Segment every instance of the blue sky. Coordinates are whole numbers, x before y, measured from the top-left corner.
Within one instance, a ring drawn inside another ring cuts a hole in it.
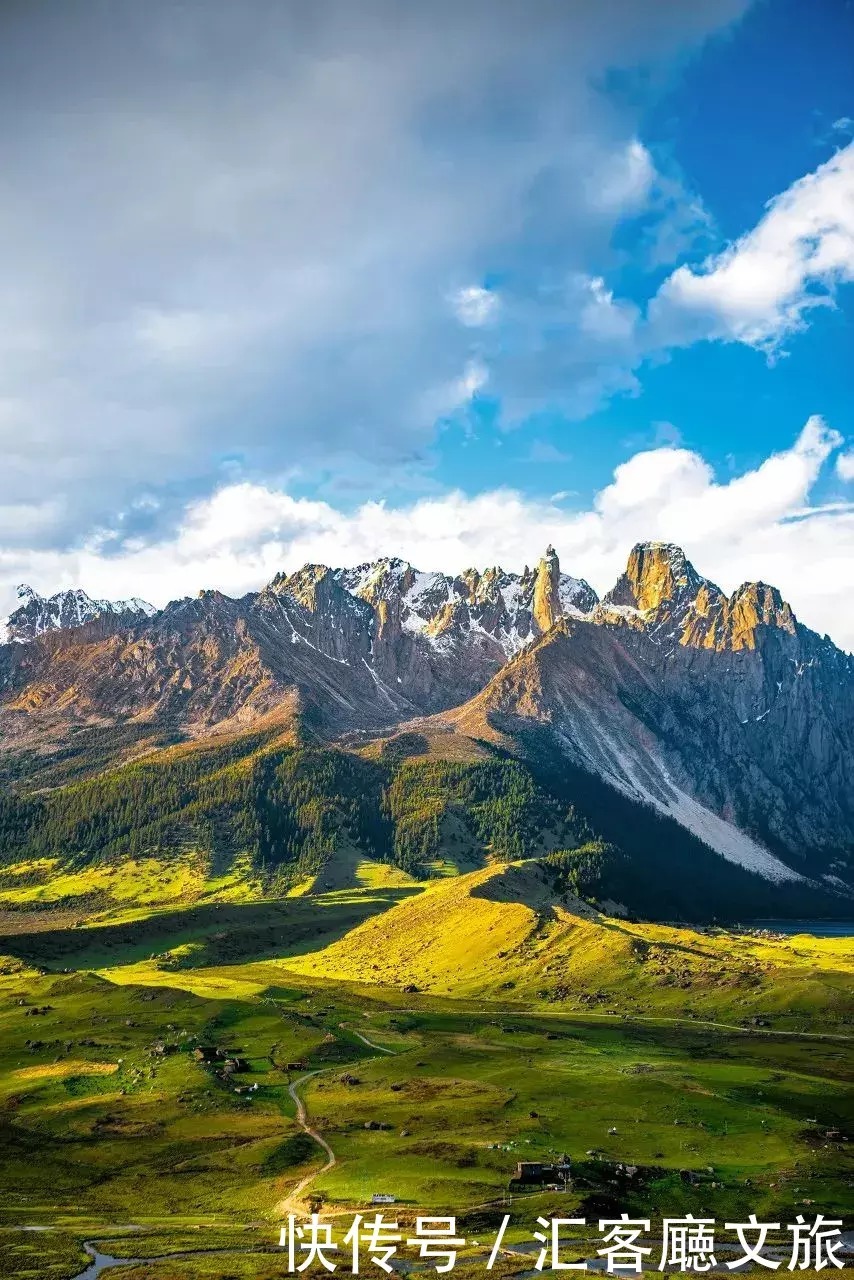
[[[543,413],[532,428],[536,438],[568,458],[557,464],[549,449],[531,449],[528,430],[519,439],[488,430],[469,440],[460,463],[460,435],[454,433],[441,453],[440,474],[445,482],[475,488],[505,482],[509,466],[520,467],[513,482],[545,495],[563,486],[554,482],[563,475],[579,506],[588,501],[630,449],[673,438],[698,451],[723,474],[752,467],[770,452],[788,445],[811,413],[820,413],[845,436],[854,436],[854,292],[838,291],[835,310],[816,314],[804,331],[785,341],[771,359],[763,352],[734,343],[705,343],[672,352],[664,363],[652,363],[640,372],[638,395],[616,398],[579,424],[559,414]],[[693,262],[755,227],[767,203],[852,138],[854,4],[811,5],[800,0],[772,1],[749,8],[742,20],[708,41],[645,115],[638,132],[653,155],[677,166],[691,192],[702,200],[711,226],[680,260]],[[642,306],[668,269],[639,271],[635,254],[644,229],[635,221],[617,231],[628,261],[615,264],[604,278],[616,293]],[[827,491],[840,489],[829,472]]]
[[[847,0],[655,0],[513,0],[407,6],[398,0],[227,3],[72,0],[62,7],[9,3],[0,18],[0,168],[0,446],[0,609],[23,579],[43,590],[79,583],[93,592],[164,599],[212,584],[238,593],[307,558],[346,563],[386,553],[447,569],[498,561],[518,568],[554,540],[566,567],[607,589],[635,538],[671,537],[728,590],[749,576],[778,581],[806,621],[854,644],[854,332],[854,6]]]

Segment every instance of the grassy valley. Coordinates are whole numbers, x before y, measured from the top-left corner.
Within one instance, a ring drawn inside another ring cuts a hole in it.
[[[745,1208],[789,1216],[814,1204],[827,1213],[847,1213],[854,1168],[844,1137],[854,1128],[850,1070],[852,945],[846,940],[749,936],[625,922],[555,893],[549,863],[519,862],[419,884],[356,886],[290,898],[198,904],[57,926],[49,910],[36,913],[42,928],[6,934],[0,986],[0,1111],[6,1276],[76,1276],[81,1241],[95,1239],[114,1257],[170,1257],[120,1274],[132,1277],[273,1276],[277,1224],[286,1210],[314,1202],[333,1215],[363,1208],[377,1191],[393,1194],[404,1222],[422,1208],[457,1212],[466,1239],[478,1240],[501,1216],[518,1160],[572,1159],[574,1184],[568,1193],[516,1189],[505,1272],[522,1269],[533,1220],[541,1212],[592,1218],[618,1207],[652,1216],[691,1210],[727,1217]],[[335,1151],[336,1165],[315,1177],[325,1158],[297,1121],[293,1082],[315,1127]],[[230,1074],[217,1050],[238,1064]]]
[[[339,749],[288,746],[262,735],[165,746],[103,770],[99,761],[64,778],[20,769],[2,804],[4,862],[0,868],[0,1232],[3,1276],[70,1280],[85,1269],[84,1241],[129,1264],[116,1272],[124,1280],[279,1276],[278,1228],[284,1214],[317,1206],[338,1226],[379,1192],[395,1196],[395,1216],[409,1225],[419,1211],[454,1212],[468,1242],[458,1269],[483,1270],[484,1243],[507,1211],[512,1219],[498,1274],[530,1269],[529,1240],[538,1214],[596,1218],[623,1209],[654,1218],[690,1211],[723,1219],[751,1210],[788,1221],[796,1212],[848,1213],[854,1169],[847,1140],[854,1132],[850,1062],[854,1023],[852,941],[636,919],[612,893],[625,852],[602,837],[594,795],[549,781],[535,767],[485,744],[412,732]],[[565,1153],[573,1169],[569,1191],[515,1184],[518,1161],[552,1162]],[[334,1164],[306,1129],[306,1124],[332,1149]],[[579,1255],[593,1247],[578,1230]]]

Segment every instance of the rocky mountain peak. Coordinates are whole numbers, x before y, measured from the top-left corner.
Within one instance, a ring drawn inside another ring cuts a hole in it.
[[[46,632],[81,626],[98,618],[127,615],[130,622],[140,621],[152,616],[156,611],[150,604],[136,597],[116,601],[93,599],[81,588],[60,591],[49,597],[43,597],[28,585],[22,584],[17,587],[18,606],[0,626],[0,643],[27,643]]]
[[[630,553],[626,569],[614,587],[605,597],[605,603],[632,607],[645,614],[654,613],[666,606],[671,610],[676,606],[693,601],[703,587],[718,591],[695,570],[682,549],[674,544],[661,542],[637,543]]]
[[[549,545],[544,556],[538,564],[534,585],[532,613],[535,621],[541,632],[547,632],[564,613],[561,599],[561,577],[559,560],[553,546]]]
[[[261,597],[292,601],[337,628],[349,605],[372,612],[374,638],[391,643],[397,637],[422,638],[432,650],[459,657],[468,650],[477,650],[477,661],[501,662],[548,630],[560,617],[588,615],[599,599],[586,581],[561,572],[555,548],[549,546],[537,568],[518,575],[495,565],[480,570],[473,567],[456,574],[419,570],[406,560],[389,556],[344,570],[309,564],[291,574],[277,574]]]
[[[277,595],[288,595],[312,611],[317,607],[318,595],[331,571],[327,566],[318,564],[307,564],[291,575],[277,574],[270,584],[270,590]]]
[[[649,542],[636,545],[630,554],[626,569],[611,592],[604,597],[601,619],[610,624],[626,622],[645,631],[649,638],[671,651],[674,639],[681,648],[724,650],[755,649],[757,645],[760,628],[775,629],[796,637],[799,630],[794,614],[777,589],[761,582],[746,582],[728,597],[713,583],[699,574],[679,547],[669,543]],[[632,616],[627,619],[615,611],[632,610]]]
[[[778,589],[761,582],[750,582],[741,585],[728,601],[728,610],[731,647],[735,649],[755,648],[758,628],[762,627],[777,628],[791,635],[796,635],[797,624],[791,607],[782,597]]]
[[[409,562],[396,557],[384,557],[376,561],[361,564],[352,569],[335,570],[336,578],[343,588],[359,598],[375,606],[383,600],[392,600],[402,597],[411,589],[420,575]]]

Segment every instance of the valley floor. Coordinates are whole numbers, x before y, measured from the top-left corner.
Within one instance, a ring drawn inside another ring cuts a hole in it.
[[[523,865],[482,870],[431,884],[376,884],[275,901],[197,904],[176,910],[135,910],[91,923],[18,910],[0,940],[0,1277],[72,1280],[89,1265],[83,1241],[118,1259],[160,1259],[117,1268],[117,1280],[281,1276],[286,1268],[276,1241],[283,1216],[317,1203],[338,1232],[379,1193],[396,1197],[390,1215],[409,1226],[418,1212],[455,1214],[465,1245],[456,1273],[483,1273],[489,1243],[506,1212],[512,1216],[497,1274],[530,1272],[530,1239],[539,1215],[598,1219],[623,1210],[656,1221],[690,1212],[730,1222],[751,1213],[786,1224],[798,1214],[849,1218],[854,1206],[852,940],[736,934],[629,923],[553,897],[537,869]],[[566,1154],[573,1181],[567,1192],[509,1186],[519,1161],[551,1163]],[[587,1229],[575,1228],[577,1257],[591,1256]]]

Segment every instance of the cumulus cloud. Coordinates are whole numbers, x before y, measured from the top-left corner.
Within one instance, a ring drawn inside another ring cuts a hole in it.
[[[854,449],[838,456],[836,467],[837,473],[841,479],[847,481],[854,480]]]
[[[804,325],[807,314],[816,307],[831,305],[837,285],[854,280],[854,143],[850,144],[814,171],[771,200],[757,226],[722,252],[709,258],[699,270],[682,265],[667,278],[650,307],[650,322],[661,343],[681,343],[703,338],[737,341],[760,347],[772,347]]]
[[[401,555],[420,567],[450,570],[498,563],[515,570],[535,561],[549,542],[558,549],[564,568],[588,578],[602,592],[613,584],[636,540],[661,539],[680,543],[699,569],[729,592],[748,579],[761,579],[778,585],[805,623],[854,649],[854,506],[816,503],[812,496],[823,469],[840,447],[840,437],[820,418],[812,417],[790,447],[766,458],[756,468],[726,480],[718,480],[708,462],[685,448],[662,447],[641,451],[616,468],[612,479],[585,510],[560,508],[566,491],[538,501],[506,488],[471,496],[456,492],[397,507],[370,501],[349,512],[260,484],[234,483],[191,505],[175,535],[167,543],[127,545],[116,555],[95,541],[75,553],[5,551],[0,554],[0,581],[29,581],[43,591],[80,584],[96,596],[142,595],[161,605],[169,598],[213,585],[234,595],[258,588],[281,569],[294,569],[306,561],[348,566],[383,555]],[[1,603],[12,605],[11,588]]]

